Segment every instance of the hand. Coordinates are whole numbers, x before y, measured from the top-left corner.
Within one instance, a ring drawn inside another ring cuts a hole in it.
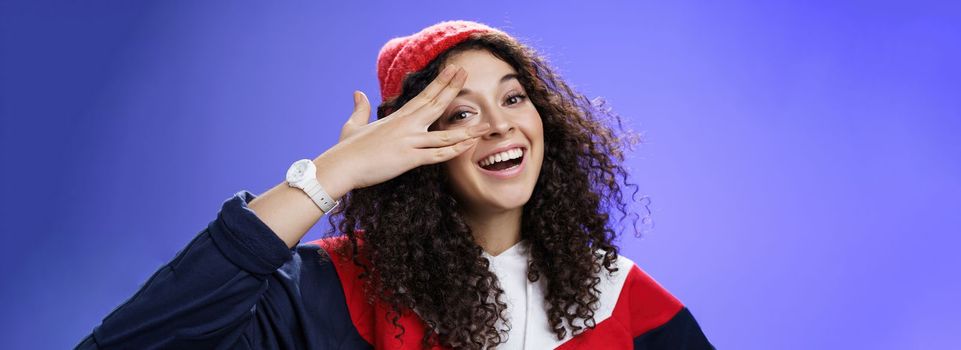
[[[332,167],[339,169],[337,176],[349,178],[349,189],[363,188],[384,182],[418,166],[443,162],[452,159],[476,144],[476,138],[488,131],[490,125],[486,123],[468,128],[464,127],[447,130],[428,131],[429,126],[435,122],[461,89],[466,81],[467,71],[449,64],[424,90],[393,113],[375,122],[369,123],[371,108],[366,96],[358,91],[354,93],[355,108],[348,121],[344,124],[338,143],[318,158],[319,168]]]

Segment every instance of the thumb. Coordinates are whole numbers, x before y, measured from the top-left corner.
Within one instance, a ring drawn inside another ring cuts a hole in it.
[[[347,122],[343,126],[339,140],[343,140],[353,134],[358,129],[363,126],[367,125],[370,117],[370,106],[366,96],[362,91],[354,91],[353,95],[354,105],[353,110]]]
[[[371,108],[366,95],[360,91],[354,91],[353,95],[354,105],[353,111],[350,117],[352,124],[359,126],[368,124],[370,118]]]

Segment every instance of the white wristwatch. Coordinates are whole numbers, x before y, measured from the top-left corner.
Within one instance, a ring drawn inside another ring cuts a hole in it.
[[[286,176],[286,180],[289,186],[302,189],[315,203],[321,209],[323,213],[327,213],[338,205],[340,201],[335,201],[322,187],[316,178],[316,167],[311,159],[302,159],[293,163],[287,171]]]

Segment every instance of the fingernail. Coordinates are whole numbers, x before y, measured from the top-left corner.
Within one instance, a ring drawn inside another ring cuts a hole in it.
[[[446,76],[451,76],[456,72],[453,64],[448,64],[445,68],[443,72],[443,75]]]

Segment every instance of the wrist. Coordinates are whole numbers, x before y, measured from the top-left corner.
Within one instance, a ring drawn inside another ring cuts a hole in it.
[[[326,153],[312,160],[317,169],[316,174],[317,180],[330,197],[339,202],[344,195],[353,189],[350,173],[338,167],[341,163],[331,161]]]

